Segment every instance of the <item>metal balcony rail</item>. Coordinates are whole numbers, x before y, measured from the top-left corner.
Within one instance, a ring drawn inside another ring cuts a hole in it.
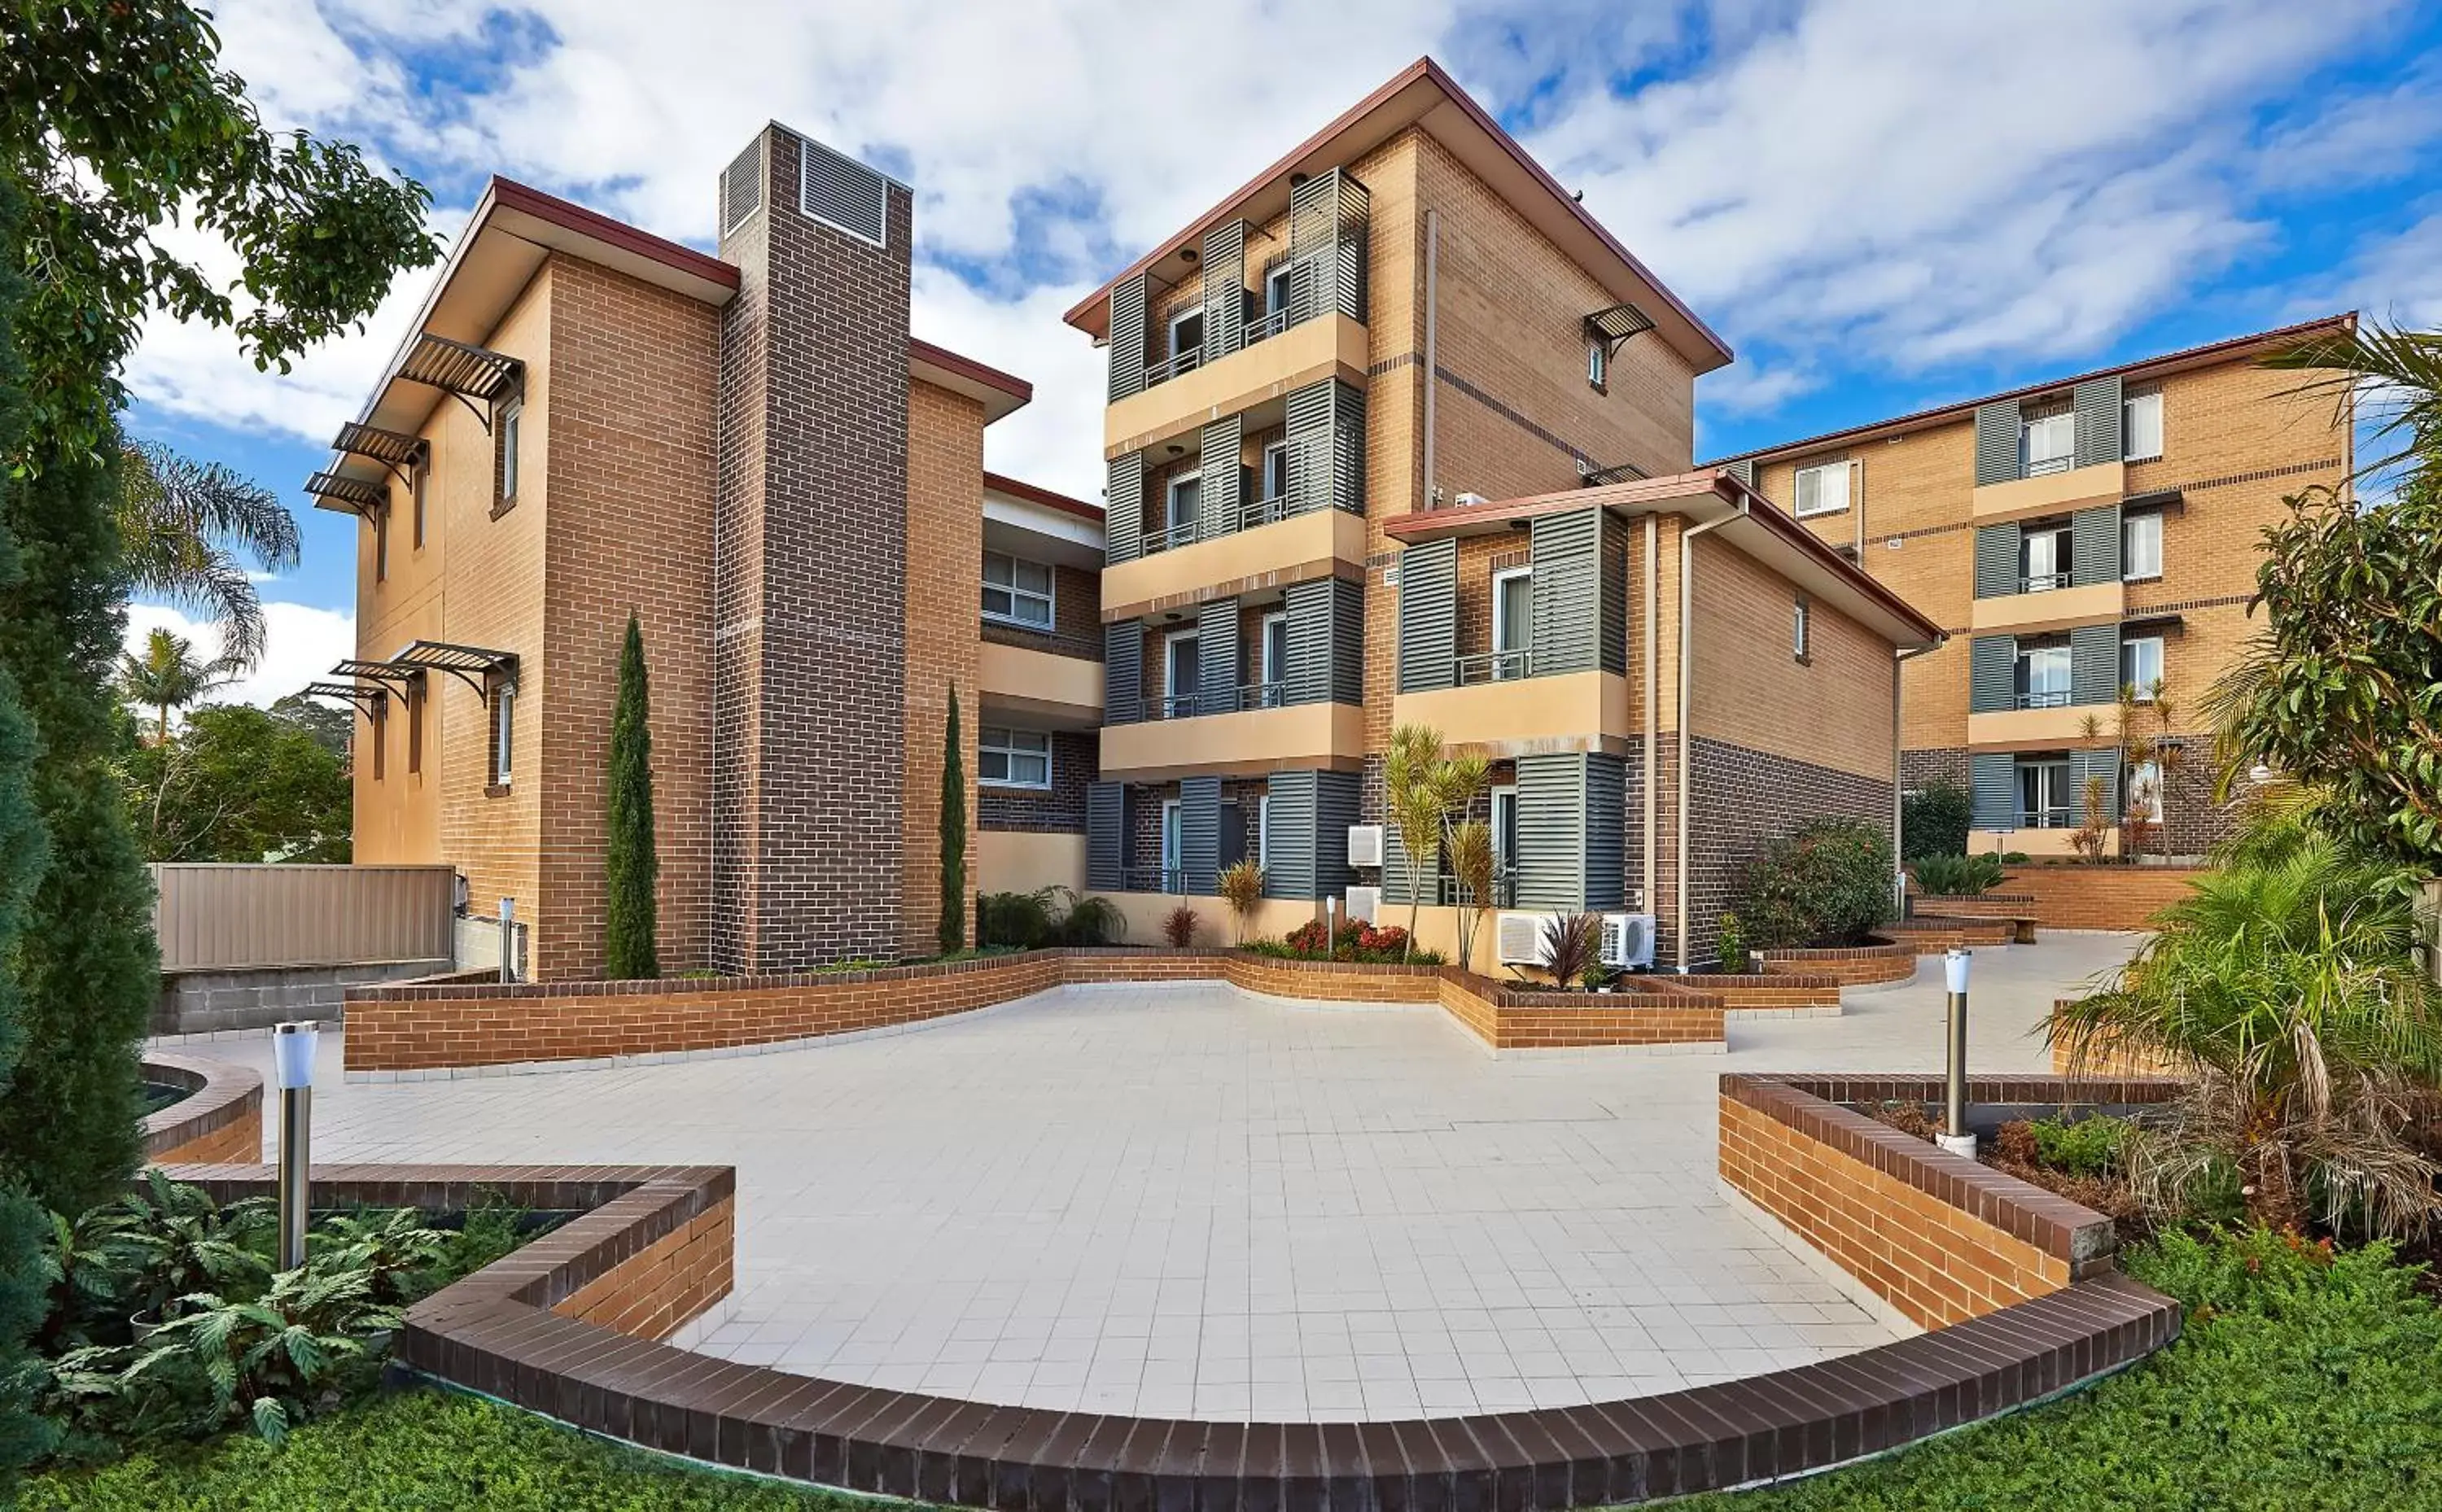
[[[2071,696],[2070,691],[2067,689],[2023,691],[2016,695],[2015,705],[2021,709],[2033,709],[2062,707],[2069,705]]]
[[[1310,318],[1314,312],[1309,308],[1302,318],[1293,304],[1285,304],[1280,308],[1248,320],[1241,331],[1240,341],[1242,349],[1282,334],[1303,318]]]
[[[1201,691],[1142,700],[1142,718],[1147,720],[1183,720],[1210,715],[1285,707],[1292,701],[1292,684],[1285,678],[1248,683],[1227,692],[1210,693]]]
[[[1201,693],[1193,692],[1150,698],[1143,701],[1142,718],[1147,720],[1164,720],[1193,718],[1208,712],[1223,712],[1217,708],[1207,709],[1207,701]]]
[[[2070,810],[2065,806],[2035,809],[2020,808],[2018,814],[2018,829],[2064,829],[2072,827]]]
[[[1204,347],[1200,344],[1194,347],[1186,348],[1162,362],[1148,366],[1145,371],[1144,385],[1149,388],[1192,371],[1200,365],[1204,355]]]
[[[2020,578],[2018,591],[2023,593],[2047,592],[2070,587],[2070,574],[2063,572],[2026,574]]]
[[[2072,454],[2053,457],[2038,458],[2029,458],[2025,464],[2022,475],[2029,478],[2062,473],[2072,469],[2074,463]]]
[[[1491,898],[1484,906],[1507,908],[1515,905],[1516,869],[1513,865],[1495,868]],[[1443,906],[1467,906],[1474,902],[1471,890],[1466,887],[1454,876],[1443,875],[1434,879],[1436,887],[1435,902]]]
[[[1240,529],[1249,529],[1315,512],[1326,506],[1328,500],[1320,490],[1314,490],[1302,500],[1291,494],[1283,494],[1250,500],[1240,507]]]
[[[1194,517],[1175,525],[1145,533],[1141,538],[1140,555],[1149,556],[1189,545],[1202,538],[1199,520]]]
[[[1453,677],[1455,684],[1463,686],[1498,681],[1511,681],[1533,676],[1533,653],[1530,647],[1458,657],[1453,663]]]

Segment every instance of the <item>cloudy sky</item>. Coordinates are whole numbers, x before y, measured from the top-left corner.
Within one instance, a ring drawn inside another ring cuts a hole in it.
[[[1970,7],[1948,0],[1350,0],[1156,7],[1112,0],[541,0],[507,7],[469,0],[226,0],[216,9],[227,58],[272,122],[346,137],[432,188],[437,228],[452,233],[495,172],[563,194],[675,239],[708,247],[717,172],[771,118],[905,177],[918,187],[916,334],[1032,379],[1037,402],[989,433],[993,468],[1093,498],[1103,364],[1058,312],[1420,54],[1431,53],[1740,353],[1736,365],[1701,382],[1699,455],[1711,456],[2115,360],[2344,309],[2442,325],[2442,17],[2414,0],[2069,0]],[[310,511],[298,488],[392,351],[429,274],[406,277],[365,334],[317,352],[286,377],[256,373],[222,334],[156,322],[133,367],[136,431],[239,466],[291,497],[306,530],[303,567],[267,584],[272,653],[236,695],[267,701],[352,649],[352,519]],[[133,628],[181,623],[172,611],[138,607]]]

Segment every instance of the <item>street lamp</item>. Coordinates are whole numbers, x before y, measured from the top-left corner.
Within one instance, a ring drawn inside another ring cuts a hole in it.
[[[1956,946],[1945,953],[1944,966],[1947,993],[1947,1047],[1945,1132],[1937,1137],[1937,1143],[1947,1152],[1973,1159],[1977,1141],[1967,1126],[1967,1027],[1968,994],[1973,951]]]
[[[282,1022],[274,1029],[275,1078],[280,1098],[280,1142],[278,1175],[279,1269],[293,1269],[304,1264],[306,1232],[309,1219],[310,1103],[318,1033],[318,1026],[309,1022]]]

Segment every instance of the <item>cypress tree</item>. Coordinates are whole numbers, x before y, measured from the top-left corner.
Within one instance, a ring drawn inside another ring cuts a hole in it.
[[[608,892],[604,969],[607,978],[652,978],[660,975],[656,943],[657,909],[654,892],[658,874],[648,717],[648,683],[640,626],[632,610],[625,636],[610,750],[606,876]]]
[[[967,824],[963,750],[957,698],[953,683],[945,733],[939,820],[940,866],[940,908],[938,936],[940,954],[953,955],[964,950],[966,938],[966,906],[965,902]]]

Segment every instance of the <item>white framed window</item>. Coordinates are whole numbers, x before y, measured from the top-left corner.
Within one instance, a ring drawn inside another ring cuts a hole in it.
[[[504,791],[511,785],[513,769],[514,723],[517,688],[513,681],[494,680],[490,692],[488,763],[491,788]]]
[[[1262,701],[1267,708],[1285,704],[1288,637],[1288,619],[1285,610],[1274,610],[1264,614],[1261,621],[1260,681],[1262,684]]]
[[[2056,643],[2021,646],[2015,668],[2017,705],[2023,708],[2057,707],[2068,704],[2071,690],[2072,656],[2069,644]]]
[[[2160,824],[2163,818],[2162,773],[2158,761],[2146,761],[2130,766],[2127,781],[2128,810],[2151,823]]]
[[[2020,592],[2038,592],[2069,587],[2073,556],[2073,535],[2068,527],[2046,526],[2029,528],[2022,535],[2020,559]]]
[[[2022,425],[2022,469],[2025,476],[2032,477],[2068,470],[2073,465],[2075,446],[2075,419],[2072,411],[2065,411],[2028,419]]]
[[[2015,774],[2019,788],[2018,829],[2062,829],[2073,826],[2068,762],[2061,757],[2020,758],[2016,763]]]
[[[1199,305],[1173,313],[1168,321],[1168,355],[1175,360],[1183,354],[1199,350],[1203,342],[1203,308]]]
[[[1607,390],[1608,365],[1608,349],[1601,339],[1589,339],[1587,346],[1587,380],[1590,386],[1598,391]]]
[[[1794,497],[1795,512],[1798,519],[1843,512],[1849,507],[1850,464],[1842,460],[1797,468],[1795,475]]]
[[[1046,732],[988,725],[981,727],[977,773],[979,785],[1033,790],[1048,790],[1052,784],[1051,737]]]
[[[1164,692],[1169,717],[1176,718],[1194,714],[1199,690],[1200,660],[1197,629],[1191,628],[1170,632],[1164,640]]]
[[[1291,277],[1294,264],[1285,263],[1267,273],[1265,278],[1265,302],[1267,315],[1278,313],[1287,308],[1291,295]]]
[[[1053,570],[1048,565],[988,551],[983,556],[982,612],[986,618],[1038,629],[1054,628]]]
[[[1183,890],[1181,804],[1178,798],[1166,798],[1162,801],[1160,838],[1161,890],[1166,893]]]
[[[413,464],[410,478],[412,519],[412,549],[421,551],[426,545],[430,465],[428,458],[422,458]]]
[[[2134,689],[2137,702],[2152,702],[2155,686],[2163,677],[2163,638],[2158,635],[2123,638],[2121,648],[2121,679],[2123,686]]]
[[[2161,392],[2157,391],[2127,393],[2123,398],[2123,460],[2132,462],[2157,460],[2163,455],[2163,416]]]
[[[1263,447],[1262,498],[1267,501],[1285,498],[1288,486],[1288,446],[1285,440],[1269,443]]]
[[[2158,578],[2162,574],[2162,516],[2158,510],[2124,515],[2122,520],[2123,578],[2128,581]]]
[[[1200,500],[1200,470],[1181,474],[1169,480],[1165,491],[1165,529],[1172,533],[1191,533],[1196,521]]]
[[[1512,783],[1490,789],[1491,835],[1496,870],[1506,870],[1514,865],[1517,844],[1517,787]]]
[[[1494,574],[1490,583],[1493,610],[1491,676],[1503,680],[1530,676],[1533,623],[1532,567],[1511,569]]]
[[[1794,660],[1806,664],[1811,658],[1811,601],[1801,594],[1794,600],[1792,626]]]
[[[504,505],[516,500],[519,486],[522,402],[521,398],[511,400],[501,409],[496,424],[499,450],[498,476],[499,502]]]

